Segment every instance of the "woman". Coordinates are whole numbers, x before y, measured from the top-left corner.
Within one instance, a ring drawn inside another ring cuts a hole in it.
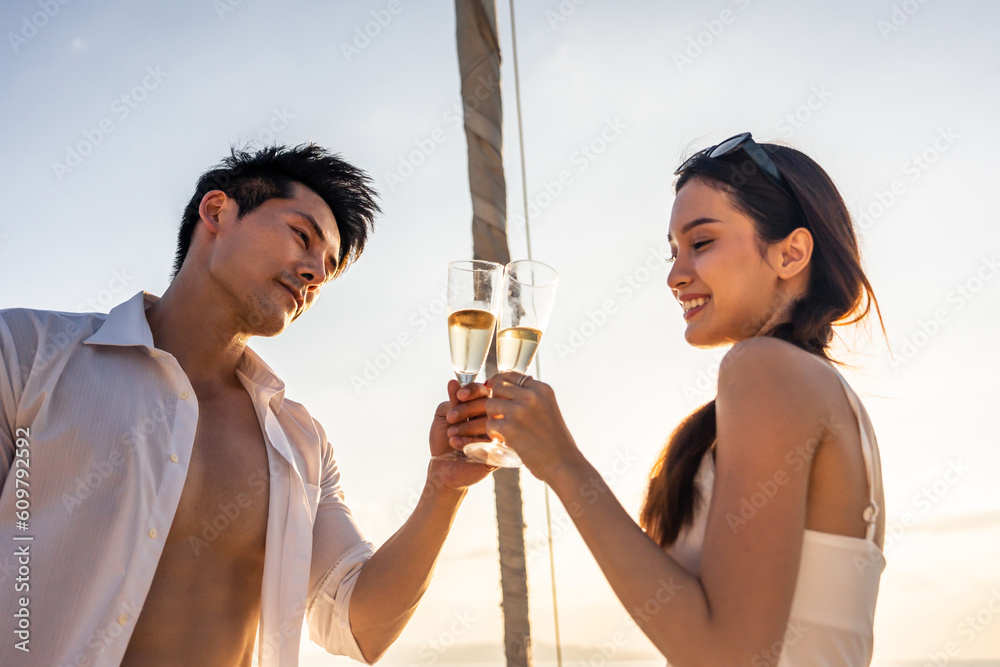
[[[844,202],[827,174],[811,159],[790,147],[755,143],[747,132],[693,156],[679,168],[668,236],[675,259],[667,282],[682,307],[688,343],[701,348],[732,345],[721,364],[716,399],[695,411],[675,429],[651,474],[639,526],[625,512],[592,465],[580,453],[561,416],[551,387],[511,372],[491,378],[492,398],[486,402],[487,430],[512,446],[533,474],[549,484],[564,503],[619,599],[671,665],[869,665],[872,652],[872,621],[881,571],[884,518],[879,459],[872,427],[865,409],[827,356],[835,325],[861,321],[876,301],[860,265],[856,238]],[[459,448],[476,430],[475,420],[450,427],[451,445]]]

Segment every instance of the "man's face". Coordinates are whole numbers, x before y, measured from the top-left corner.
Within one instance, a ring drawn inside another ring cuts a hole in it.
[[[250,213],[236,220],[236,201],[226,198],[218,213],[218,228],[213,241],[209,266],[210,279],[231,296],[235,302],[241,329],[248,335],[274,336],[311,306],[318,297],[320,289],[332,277],[337,266],[340,249],[340,233],[332,211],[319,195],[303,185],[294,183],[290,199],[269,199]]]

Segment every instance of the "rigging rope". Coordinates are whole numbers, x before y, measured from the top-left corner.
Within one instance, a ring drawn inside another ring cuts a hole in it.
[[[509,0],[511,23],[513,62],[514,66],[515,94],[518,124],[523,202],[523,209],[528,260],[532,258],[528,203],[528,197],[524,143],[523,124],[522,120],[516,33],[516,26],[513,0]],[[544,487],[545,497],[545,507],[550,570],[552,590],[556,653],[558,667],[562,667],[562,658],[556,586],[556,579],[552,533],[549,486],[545,483]],[[536,377],[541,380],[540,361],[537,353],[534,361],[535,365]]]

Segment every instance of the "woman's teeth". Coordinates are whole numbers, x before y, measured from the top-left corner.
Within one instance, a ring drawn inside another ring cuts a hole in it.
[[[684,312],[688,312],[690,310],[699,306],[703,305],[709,301],[710,297],[701,297],[699,298],[693,299],[686,301],[682,304]]]

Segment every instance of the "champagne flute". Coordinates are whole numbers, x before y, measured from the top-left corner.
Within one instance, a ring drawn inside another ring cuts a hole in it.
[[[448,272],[448,329],[452,366],[458,380],[463,386],[475,380],[484,366],[495,329],[499,307],[504,267],[498,263],[481,260],[466,260],[449,263]],[[436,460],[470,460],[463,452],[456,450],[432,458]]]
[[[530,260],[519,260],[510,263],[505,267],[503,297],[501,305],[499,330],[497,334],[497,367],[500,372],[513,371],[524,374],[533,360],[553,307],[559,275],[553,268],[543,263]],[[500,467],[517,467],[523,464],[514,451],[495,438],[490,442],[471,443],[465,446],[464,453],[471,459]]]

